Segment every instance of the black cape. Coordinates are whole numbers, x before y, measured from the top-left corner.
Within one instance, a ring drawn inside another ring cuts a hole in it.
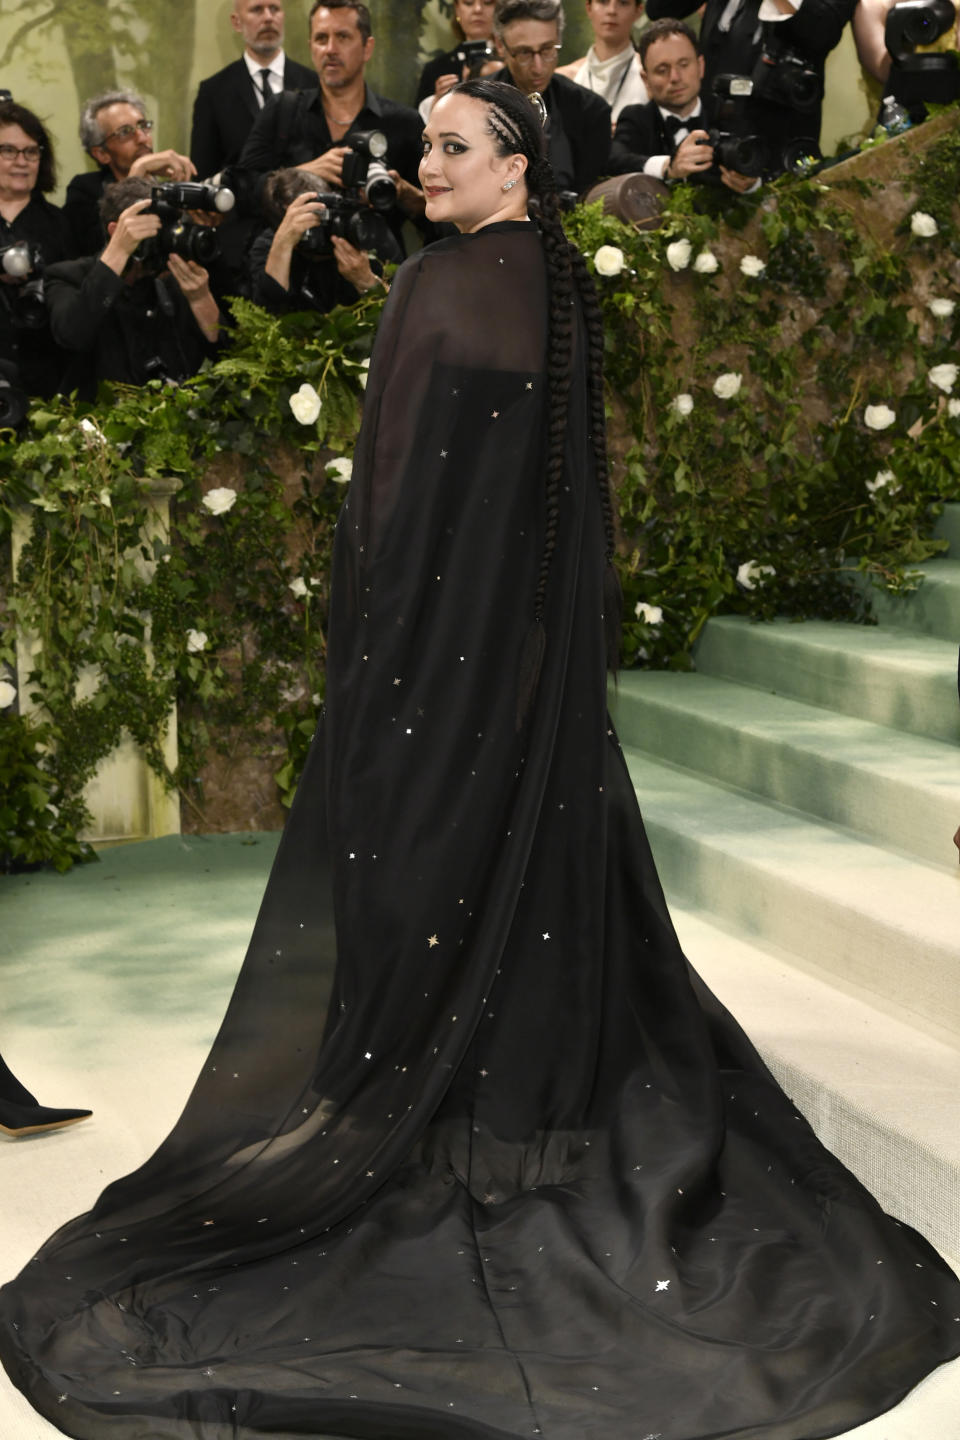
[[[395,279],[376,344],[352,487],[337,530],[327,704],[224,1025],[178,1126],[142,1169],[108,1187],[93,1211],[62,1228],[0,1296],[0,1348],[10,1376],[58,1427],[88,1440],[214,1440],[337,1435],[379,1440],[706,1440],[808,1440],[847,1429],[895,1403],[923,1374],[960,1349],[960,1285],[924,1239],[888,1217],[818,1141],[735,1024],[688,967],[673,932],[605,702],[601,519],[589,452],[582,340],[569,407],[566,473],[547,599],[545,664],[526,728],[516,730],[517,667],[531,615],[542,537],[547,289],[540,241],[533,226],[514,222],[441,243],[406,263]],[[338,963],[325,1026],[323,963]]]

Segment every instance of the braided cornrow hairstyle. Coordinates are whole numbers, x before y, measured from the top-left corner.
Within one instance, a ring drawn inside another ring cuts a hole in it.
[[[534,597],[533,622],[522,656],[518,703],[518,726],[522,724],[535,692],[546,642],[543,620],[548,578],[557,535],[574,343],[575,291],[579,296],[587,333],[590,430],[605,533],[606,572],[604,583],[604,605],[608,667],[616,672],[619,658],[621,595],[614,564],[615,528],[607,458],[603,379],[603,335],[601,311],[593,282],[582,255],[568,240],[561,224],[558,198],[540,115],[528,99],[514,86],[485,79],[460,82],[453,91],[481,101],[488,107],[487,129],[500,155],[523,154],[528,162],[526,178],[531,213],[539,224],[549,279],[548,357],[548,444],[544,500],[545,516],[544,544]]]

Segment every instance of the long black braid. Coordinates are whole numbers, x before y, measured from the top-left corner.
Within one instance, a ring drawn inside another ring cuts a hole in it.
[[[500,155],[523,154],[527,160],[526,180],[531,214],[536,218],[542,239],[549,281],[548,353],[547,368],[549,390],[544,542],[534,598],[533,623],[522,657],[518,704],[518,723],[522,723],[536,688],[546,640],[543,622],[548,579],[557,536],[575,335],[575,291],[579,298],[587,335],[590,431],[605,534],[606,571],[604,585],[607,664],[615,672],[619,661],[621,595],[614,564],[616,536],[607,457],[603,375],[603,332],[601,311],[593,281],[580,252],[567,238],[560,219],[558,198],[540,116],[532,104],[515,86],[478,78],[457,84],[455,92],[480,100],[488,106],[487,128]]]

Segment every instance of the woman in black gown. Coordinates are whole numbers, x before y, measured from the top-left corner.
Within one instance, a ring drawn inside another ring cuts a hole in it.
[[[563,239],[535,112],[513,88],[476,80],[440,100],[428,126],[422,174],[430,219],[454,221],[462,233],[410,259],[397,273],[377,337],[351,489],[337,531],[326,704],[229,1012],[181,1120],[150,1161],[106,1190],[93,1211],[64,1227],[0,1296],[0,1350],[11,1377],[58,1427],[85,1440],[350,1436],[376,1440],[706,1440],[808,1440],[840,1433],[893,1405],[922,1375],[960,1350],[960,1285],[922,1237],[888,1217],[814,1136],[734,1022],[686,965],[668,917],[627,773],[605,709],[605,584],[613,539],[604,463],[599,314],[581,257]],[[336,980],[327,998],[321,961],[336,953]]]

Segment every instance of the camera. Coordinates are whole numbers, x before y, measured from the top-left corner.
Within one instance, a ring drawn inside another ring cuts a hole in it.
[[[955,52],[914,55],[915,46],[932,44],[950,29],[956,19],[956,10],[952,0],[898,0],[886,14],[884,40],[892,61],[886,94],[910,109],[915,119],[925,119],[925,103],[948,104],[960,98],[960,66]]]
[[[697,142],[714,146],[714,163],[748,176],[773,176],[786,172],[806,173],[822,158],[818,143],[812,136],[773,141],[755,132],[758,120],[752,109],[753,100],[770,98],[758,93],[755,78],[741,75],[724,74],[716,77],[712,89],[718,100],[717,126],[709,131],[709,140]]]
[[[349,152],[343,156],[342,192],[319,191],[315,199],[324,207],[318,213],[318,224],[303,234],[296,248],[310,258],[322,258],[332,254],[330,236],[341,236],[358,249],[376,252],[383,258],[390,252],[392,237],[385,215],[396,203],[397,187],[386,166],[387,140],[381,131],[371,130],[349,136]]]
[[[378,252],[387,246],[390,230],[383,215],[369,207],[363,200],[336,192],[318,192],[316,199],[322,207],[318,212],[318,223],[302,235],[297,245],[298,251],[311,258],[323,258],[332,254],[331,236],[341,236],[357,249]]]
[[[721,74],[713,81],[713,91],[718,101],[717,118],[718,124],[708,130],[708,138],[695,143],[714,147],[714,168],[724,167],[745,175],[761,175],[764,170],[764,143],[759,137],[750,133],[747,103],[754,92],[754,82],[747,76]]]
[[[216,258],[220,250],[215,228],[189,221],[187,211],[198,211],[221,215],[229,213],[235,204],[233,192],[224,187],[194,182],[165,182],[154,187],[150,205],[144,213],[159,215],[163,224],[157,234],[142,242],[136,252],[136,258],[150,270],[159,273],[166,267],[168,255],[172,253],[206,267]]]
[[[468,78],[479,78],[484,64],[488,61],[496,58],[496,54],[486,40],[468,40],[460,44],[455,51],[455,57],[461,66],[467,65],[468,69]]]
[[[765,30],[762,50],[753,72],[753,96],[803,114],[815,113],[823,98],[823,79],[802,56],[767,35]]]
[[[397,187],[387,168],[386,161],[388,143],[385,135],[376,129],[351,135],[348,140],[349,152],[343,156],[342,185],[345,195],[360,202],[364,201],[376,211],[387,212],[396,205]]]
[[[0,272],[18,283],[3,289],[13,323],[20,328],[39,329],[46,323],[46,314],[43,273],[44,265],[42,253],[39,247],[27,241],[17,241],[0,248]]]

